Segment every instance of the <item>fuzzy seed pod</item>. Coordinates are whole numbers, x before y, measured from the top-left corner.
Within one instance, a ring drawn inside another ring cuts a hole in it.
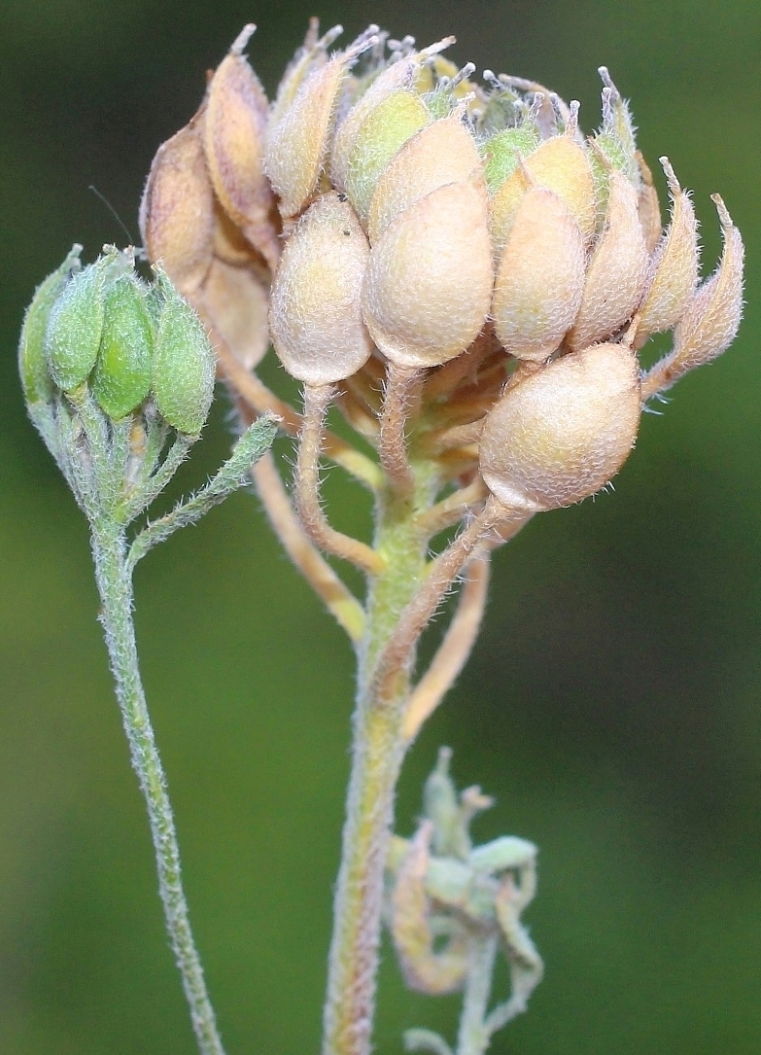
[[[383,69],[372,81],[357,101],[339,123],[333,141],[330,165],[331,181],[336,188],[345,192],[351,153],[359,130],[374,109],[389,96],[403,89],[409,90],[414,89],[417,75],[427,61],[454,42],[451,36],[422,51],[395,62]]]
[[[634,341],[635,349],[641,347],[652,333],[661,332],[672,328],[682,316],[696,288],[698,277],[698,262],[697,223],[692,203],[680,186],[668,159],[661,158],[673,201],[671,223],[658,248],[651,265],[652,277],[649,290],[638,313],[639,320]]]
[[[409,139],[432,122],[430,114],[420,97],[408,91],[400,90],[384,98],[370,113],[357,131],[349,156],[345,184],[346,193],[361,221],[366,225],[371,201],[381,174],[394,156]]]
[[[346,197],[331,191],[317,200],[299,222],[287,243],[272,288],[270,307],[270,331],[275,349],[286,370],[300,381],[315,385],[330,384],[350,376],[363,366],[374,348],[361,318],[361,288],[369,253],[367,239]]]
[[[489,312],[493,279],[492,258],[487,219],[487,197],[483,184],[457,183],[442,187],[421,199],[394,220],[371,251],[363,292],[363,314],[371,336],[380,350],[396,365],[417,368],[441,365],[467,348],[479,333]]]
[[[79,256],[82,247],[76,245],[59,268],[48,276],[35,291],[35,295],[25,314],[21,334],[18,353],[19,369],[25,398],[28,405],[50,402],[54,393],[54,386],[47,365],[45,349],[46,331],[53,306],[69,280],[73,271],[79,268]]]
[[[253,270],[247,267],[234,266],[220,259],[214,259],[202,289],[196,296],[203,312],[240,362],[249,369],[254,369],[265,355],[269,344],[267,316],[268,306],[268,296],[267,287]]]
[[[609,197],[606,224],[590,260],[582,302],[576,322],[568,338],[569,345],[574,351],[611,336],[630,318],[639,305],[644,291],[648,268],[648,257],[637,209],[638,201],[637,192],[625,175],[612,168],[609,174]]]
[[[494,192],[519,168],[520,160],[535,152],[540,143],[538,133],[532,125],[527,124],[522,126],[503,130],[490,138],[483,147],[485,160],[484,173],[490,192]]]
[[[54,382],[63,392],[71,392],[88,378],[96,362],[102,334],[104,315],[104,289],[106,262],[103,257],[97,262],[75,273],[63,289],[51,310],[48,321],[45,344],[48,368]]]
[[[508,352],[518,358],[539,361],[546,359],[559,345],[576,317],[581,302],[585,277],[585,253],[581,231],[566,205],[556,194],[539,187],[533,187],[525,195],[519,207],[497,270],[492,311],[497,336]]]
[[[104,320],[99,352],[91,383],[92,391],[100,406],[111,419],[118,420],[139,406],[147,396],[151,385],[151,364],[154,338],[153,327],[145,300],[147,291],[130,270],[106,287],[104,302]]]
[[[268,102],[262,86],[242,52],[254,27],[249,25],[239,37],[228,55],[216,70],[208,88],[203,134],[206,159],[214,191],[227,214],[274,269],[279,255],[279,244],[271,216],[274,206],[274,196],[264,173],[263,163],[268,111]]]
[[[159,147],[152,164],[140,207],[140,228],[144,246],[149,260],[161,264],[177,288],[185,295],[192,293],[202,283],[211,262],[214,219],[214,195],[208,172],[200,129],[205,108],[205,103],[188,125]]]
[[[338,95],[352,55],[348,52],[339,54],[307,77],[302,84],[295,98],[278,123],[271,123],[266,151],[265,168],[272,185],[280,198],[279,207],[283,218],[293,218],[303,209],[314,192],[325,161]]]
[[[370,204],[368,220],[368,233],[371,245],[375,243],[392,220],[412,204],[438,188],[447,184],[467,181],[480,167],[480,159],[474,141],[458,114],[453,114],[427,126],[410,138],[388,164],[378,180]]]
[[[156,404],[163,418],[178,431],[190,435],[198,435],[207,419],[213,396],[215,368],[214,355],[207,335],[197,315],[160,270],[157,274],[157,282],[164,299],[159,318],[155,341],[152,377],[152,389]]]
[[[611,480],[626,459],[636,439],[640,414],[639,370],[634,354],[623,345],[601,344],[560,358],[510,387],[487,416],[480,443],[480,468],[485,482],[497,499],[512,510],[535,512],[568,506],[600,490]]]
[[[328,62],[328,49],[343,32],[342,26],[338,25],[329,30],[323,37],[319,38],[319,21],[312,17],[303,46],[298,50],[286,69],[278,87],[276,98],[271,111],[271,124],[278,125],[295,100],[306,79]]]
[[[512,173],[493,193],[490,198],[490,232],[496,260],[498,261],[508,240],[511,229],[521,203],[525,195],[534,184],[533,178],[520,157],[517,167]]]
[[[719,213],[724,239],[722,258],[714,274],[699,287],[674,333],[674,351],[652,369],[661,379],[659,391],[668,388],[687,372],[714,359],[724,352],[736,335],[742,314],[744,248],[740,234],[734,225],[721,197],[714,194],[713,199]]]

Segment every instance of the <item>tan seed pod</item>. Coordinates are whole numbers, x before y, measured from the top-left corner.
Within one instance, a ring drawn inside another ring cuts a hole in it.
[[[189,124],[160,146],[153,160],[140,207],[140,227],[144,248],[151,263],[160,262],[180,292],[187,296],[201,285],[211,263],[214,219],[214,194],[207,167],[200,129],[205,108],[204,104]]]
[[[354,57],[349,51],[335,56],[324,65],[313,72],[303,81],[296,96],[279,121],[270,124],[265,160],[265,169],[274,189],[280,198],[279,206],[282,216],[287,219],[296,216],[308,202],[315,190],[325,161],[338,95],[350,61]]]
[[[594,235],[596,216],[594,182],[591,166],[584,149],[569,135],[560,135],[545,141],[525,160],[526,167],[536,183],[554,192],[565,202],[579,226],[586,241]]]
[[[688,195],[681,188],[668,159],[664,157],[660,159],[666,174],[673,203],[671,223],[658,248],[651,264],[651,278],[648,292],[638,312],[638,322],[633,347],[640,348],[651,334],[672,328],[683,315],[697,285],[699,255],[697,237],[697,223],[693,207]]]
[[[638,212],[648,253],[653,253],[661,239],[662,233],[662,220],[658,195],[653,183],[652,173],[641,152],[637,151],[635,156],[638,164],[641,178],[641,185],[638,195]]]
[[[639,369],[634,354],[624,345],[600,344],[560,358],[508,388],[486,418],[480,442],[480,469],[486,484],[499,501],[510,508],[534,513],[575,504],[605,486],[620,468],[635,443],[640,415]]]
[[[276,98],[271,111],[271,123],[278,124],[293,103],[306,78],[328,62],[328,49],[343,32],[343,27],[339,25],[333,27],[320,38],[319,33],[319,19],[311,18],[303,46],[297,52],[287,67],[278,87]]]
[[[606,222],[590,261],[581,305],[576,322],[568,337],[568,344],[574,351],[609,337],[628,321],[640,304],[644,291],[648,268],[648,255],[637,210],[637,192],[625,175],[616,169],[611,169],[609,175],[609,196]]]
[[[425,105],[419,96],[409,91],[400,90],[385,97],[369,114],[357,132],[350,153],[345,182],[345,191],[361,221],[366,225],[371,201],[381,175],[392,159],[410,138],[431,123],[431,117]]]
[[[339,123],[333,141],[330,165],[331,182],[341,191],[346,191],[346,181],[348,173],[350,156],[358,131],[372,111],[388,96],[402,89],[412,89],[418,73],[427,61],[454,42],[454,37],[449,37],[419,52],[393,63],[380,72]]]
[[[415,202],[440,187],[450,183],[464,182],[482,166],[475,143],[458,113],[432,123],[411,137],[387,165],[378,180],[370,204],[368,220],[368,232],[371,244],[375,243],[394,218]]]
[[[227,344],[238,360],[249,369],[255,368],[266,353],[269,343],[268,320],[268,289],[258,275],[248,267],[234,266],[216,258],[212,263],[201,291],[196,296],[204,314]]]
[[[486,192],[483,184],[456,183],[435,190],[399,215],[389,226],[372,249],[363,289],[363,314],[371,336],[380,350],[396,365],[417,368],[441,365],[468,347],[480,331],[489,312],[493,279],[491,247],[488,233]]]
[[[362,319],[361,306],[361,288],[369,253],[367,239],[350,205],[343,195],[331,191],[317,200],[302,217],[286,244],[271,292],[270,313],[270,332],[275,349],[286,370],[298,380],[315,385],[330,384],[350,376],[362,367],[373,351],[373,346]]]
[[[557,348],[576,317],[583,293],[585,277],[585,254],[582,234],[568,207],[556,194],[539,187],[533,187],[525,195],[520,205],[497,270],[492,310],[497,336],[508,352],[518,358],[536,361],[543,361]]]
[[[739,231],[734,225],[720,196],[714,194],[713,199],[718,211],[724,238],[724,246],[721,260],[714,274],[699,287],[685,313],[675,330],[673,352],[654,366],[648,377],[657,379],[655,390],[666,390],[687,372],[714,359],[723,353],[736,336],[742,313],[744,248]]]
[[[508,240],[511,228],[523,198],[534,182],[524,163],[520,160],[518,166],[493,194],[490,199],[490,231],[496,260],[498,260]]]
[[[216,195],[227,214],[274,269],[279,255],[278,229],[273,222],[274,196],[263,169],[264,149],[267,126],[268,102],[263,89],[242,51],[255,27],[247,26],[214,74],[208,87],[206,111],[202,127],[207,164]]]

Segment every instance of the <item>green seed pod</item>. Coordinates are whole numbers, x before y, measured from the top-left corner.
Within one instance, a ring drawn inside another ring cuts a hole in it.
[[[491,137],[483,146],[482,151],[485,160],[484,173],[488,188],[493,192],[513,173],[518,166],[521,158],[533,153],[538,147],[540,142],[538,132],[533,125],[527,124],[520,127],[506,129]]]
[[[151,364],[153,345],[153,328],[145,298],[147,292],[132,272],[127,272],[106,287],[104,303],[104,320],[100,348],[92,380],[92,391],[101,407],[110,418],[119,419],[135,409],[147,397],[151,384]]]
[[[96,362],[101,339],[104,315],[104,302],[105,261],[102,259],[74,274],[62,291],[51,311],[48,322],[45,345],[50,375],[57,386],[65,392],[73,391],[88,378]]]
[[[54,386],[49,372],[45,354],[45,337],[50,314],[55,303],[70,277],[72,271],[79,267],[79,255],[82,246],[74,246],[62,265],[45,279],[36,291],[34,297],[25,314],[18,351],[20,375],[26,401],[30,405],[50,402],[54,392]]]
[[[486,484],[499,501],[511,509],[532,512],[554,509],[574,504],[604,487],[618,471],[635,443],[640,415],[640,391],[639,370],[635,355],[625,345],[601,344],[564,356],[510,386],[487,416],[480,442],[480,468]]]
[[[191,435],[198,435],[207,418],[213,396],[215,369],[214,355],[207,335],[198,316],[174,288],[163,273],[159,272],[157,278],[165,299],[159,321],[153,358],[152,389],[157,407],[166,421],[179,431]]]

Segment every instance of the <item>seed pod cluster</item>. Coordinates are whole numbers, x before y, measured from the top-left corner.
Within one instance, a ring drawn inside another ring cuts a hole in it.
[[[51,405],[60,392],[75,400],[86,387],[107,417],[116,422],[137,411],[149,398],[166,424],[190,436],[200,433],[209,412],[214,386],[214,359],[208,337],[198,317],[161,271],[152,287],[135,275],[133,257],[108,246],[97,262],[82,268],[79,259],[80,247],[75,247],[62,266],[40,286],[26,314],[19,349],[20,371],[30,411],[40,404]]]
[[[587,139],[579,129],[579,108],[533,82],[485,72],[483,86],[440,55],[451,38],[419,51],[410,38],[393,43],[373,25],[344,51],[330,52],[339,28],[321,37],[314,22],[270,106],[243,54],[250,26],[211,78],[204,104],[188,126],[159,150],[146,190],[142,224],[146,246],[247,364],[254,367],[269,337],[287,372],[307,385],[340,385],[347,417],[372,438],[367,416],[382,416],[383,386],[390,374],[426,381],[415,407],[415,436],[431,435],[426,448],[446,472],[466,481],[479,471],[499,500],[527,509],[551,508],[577,500],[607,484],[635,442],[639,403],[725,349],[737,330],[742,298],[742,242],[722,203],[718,202],[726,249],[714,277],[699,285],[696,212],[667,160],[663,158],[672,211],[665,231],[650,170],[637,149],[630,110],[603,66],[602,125]],[[636,354],[652,333],[675,331],[675,350],[641,382]]]

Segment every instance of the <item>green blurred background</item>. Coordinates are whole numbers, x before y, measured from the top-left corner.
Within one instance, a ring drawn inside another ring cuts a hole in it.
[[[99,631],[85,525],[23,411],[15,373],[16,335],[33,288],[78,240],[92,253],[124,233],[87,186],[95,184],[137,237],[136,209],[153,151],[192,115],[205,78],[248,19],[260,23],[249,54],[270,92],[312,14],[344,23],[349,38],[371,20],[425,43],[456,33],[456,59],[541,80],[581,104],[588,130],[599,117],[597,66],[605,62],[634,107],[642,148],[652,165],[665,152],[694,196],[704,233],[706,270],[719,251],[718,225],[708,194],[720,189],[749,246],[747,317],[736,345],[720,362],[680,383],[664,416],[646,416],[637,450],[618,479],[615,493],[539,520],[498,556],[487,626],[469,667],[408,758],[400,793],[398,829],[412,830],[422,781],[442,741],[455,747],[454,770],[461,783],[479,782],[499,800],[478,828],[484,839],[509,830],[541,846],[540,894],[528,917],[548,970],[527,1015],[498,1037],[493,1052],[529,1055],[757,1054],[761,1044],[761,495],[759,467],[759,144],[761,11],[757,0],[631,0],[538,0],[335,3],[168,0],[2,0],[0,7],[0,259],[0,407],[0,1052],[9,1055],[187,1055],[195,1049],[162,926],[146,823],[124,744]],[[139,568],[137,621],[146,683],[177,813],[192,915],[229,1054],[297,1055],[318,1050],[322,987],[346,773],[353,658],[344,640],[276,547],[254,498],[243,493],[152,556]],[[452,1033],[458,1004],[405,993],[387,953],[376,1036],[378,1053],[399,1052],[401,1029],[424,1024]],[[191,487],[219,463],[229,444],[223,399],[182,483]],[[364,507],[334,472],[328,485],[345,523],[362,530]]]

